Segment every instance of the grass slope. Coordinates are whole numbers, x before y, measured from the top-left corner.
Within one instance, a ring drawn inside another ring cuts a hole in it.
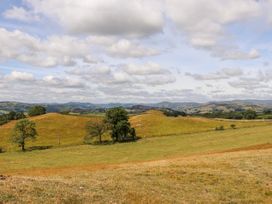
[[[62,146],[82,144],[83,138],[86,134],[85,130],[86,122],[96,117],[79,117],[75,116],[63,115],[54,113],[50,113],[45,115],[29,118],[36,123],[38,134],[37,140],[33,142],[29,141],[27,143],[27,147],[32,146],[58,146],[59,136],[60,140]],[[17,121],[13,121],[0,127],[0,146],[4,147],[8,151],[18,149],[18,147],[10,142],[10,135],[12,134],[12,130],[16,122]]]
[[[130,119],[132,126],[136,128],[137,134],[142,137],[149,137],[160,136],[175,135],[195,133],[207,131],[213,131],[217,127],[223,125],[226,129],[230,129],[230,124],[235,124],[237,128],[249,127],[260,126],[272,125],[271,121],[248,121],[222,120],[202,118],[190,117],[169,117],[165,116],[162,112],[153,110],[140,115],[134,116]]]
[[[225,151],[230,149],[262,144],[272,143],[272,126],[267,126],[263,127],[246,128],[231,130],[227,130],[220,132],[216,131],[184,135],[180,135],[168,137],[162,137],[148,138],[132,143],[125,143],[112,145],[94,146],[85,145],[62,148],[51,149],[40,151],[33,151],[24,153],[20,152],[11,152],[0,154],[0,173],[13,172],[20,172],[20,170],[35,169],[41,170],[44,168],[65,167],[74,166],[114,164],[128,162],[136,162],[153,160],[184,156],[214,152]]]
[[[229,153],[157,161],[139,164],[126,164],[120,165],[114,168],[102,168],[94,170],[84,169],[66,172],[60,172],[50,176],[41,176],[37,177],[29,176],[12,176],[0,182],[0,202],[7,203],[148,203],[245,203],[263,203],[268,204],[272,203],[272,165],[271,161],[272,149],[266,150]]]

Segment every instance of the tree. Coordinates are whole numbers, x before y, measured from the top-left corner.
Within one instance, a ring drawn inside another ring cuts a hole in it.
[[[98,137],[100,145],[102,142],[102,138],[103,134],[107,131],[107,125],[104,121],[96,119],[98,120],[94,121],[90,121],[87,125],[86,127],[87,131],[87,134],[84,139],[85,142],[87,143],[94,138],[96,138]]]
[[[110,125],[109,126],[111,130],[111,136],[114,142],[120,142],[130,140],[135,140],[136,138],[136,133],[134,128],[131,128],[131,125],[128,120],[129,119],[128,114],[126,110],[120,107],[118,107],[116,108],[109,109],[106,113],[106,115],[105,122]]]
[[[123,120],[128,121],[128,114],[126,110],[120,107],[116,107],[118,108],[112,108],[106,111],[106,117],[105,121],[113,126],[117,125],[117,123]]]
[[[46,108],[42,106],[35,106],[31,107],[28,111],[28,115],[30,116],[34,116],[46,114]]]
[[[248,120],[255,119],[256,119],[257,115],[257,113],[253,110],[249,110],[251,109],[247,110],[243,113],[243,118]]]
[[[16,116],[16,112],[12,111],[11,111],[7,114],[8,120],[14,120]]]
[[[12,142],[17,143],[22,149],[22,151],[25,151],[25,143],[27,139],[31,139],[34,140],[38,134],[37,135],[36,127],[35,123],[26,119],[22,119],[17,122],[14,128],[13,133],[11,137]]]
[[[26,118],[25,114],[22,112],[17,112],[15,116],[15,119],[18,120]]]

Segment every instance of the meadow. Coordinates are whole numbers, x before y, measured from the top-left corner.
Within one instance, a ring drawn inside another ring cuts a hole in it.
[[[174,118],[165,116],[159,111],[150,111],[140,115],[133,116],[129,119],[142,139],[135,142],[103,145],[83,145],[82,139],[86,133],[84,129],[87,121],[98,118],[96,116],[86,117],[51,114],[35,117],[31,119],[36,122],[39,135],[36,141],[27,145],[52,145],[50,149],[20,152],[18,148],[8,142],[8,138],[14,124],[13,122],[0,127],[1,145],[8,148],[8,152],[0,154],[0,173],[4,178],[0,183],[0,202],[9,203],[53,203],[112,203],[234,203],[272,203],[272,125],[270,121],[240,121],[214,120],[202,118],[180,117]],[[221,125],[225,126],[225,131],[214,131],[215,127]],[[61,145],[59,147],[57,136],[61,133]],[[236,124],[236,129],[231,128],[230,124]]]

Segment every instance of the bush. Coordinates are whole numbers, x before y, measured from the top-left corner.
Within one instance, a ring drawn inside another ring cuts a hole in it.
[[[0,153],[4,153],[5,151],[3,147],[0,147]]]
[[[165,115],[168,117],[173,117],[184,116],[182,117],[186,116],[186,113],[182,111],[178,111],[169,109],[162,109],[162,111],[164,114]]]
[[[218,131],[223,131],[224,130],[224,126],[218,126],[220,127],[216,127],[215,130]]]
[[[28,115],[31,116],[36,116],[46,114],[46,108],[42,106],[35,106],[31,107],[28,111]]]
[[[236,129],[236,125],[235,124],[231,124],[230,126],[232,129]]]

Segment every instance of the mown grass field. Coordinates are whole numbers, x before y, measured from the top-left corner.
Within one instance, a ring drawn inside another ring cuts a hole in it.
[[[82,145],[82,139],[85,134],[85,126],[86,122],[95,118],[49,114],[32,118],[37,124],[39,136],[36,142],[27,145],[49,145],[58,146],[57,134],[62,133],[61,147],[43,150],[28,151],[26,152],[14,151],[16,147],[12,144],[9,151],[0,155],[0,174],[6,177],[0,181],[0,202],[9,203],[272,203],[272,122],[250,121],[222,121],[199,118],[172,118],[166,117],[157,111],[150,111],[145,114],[131,117],[131,121],[138,133],[143,139],[136,142],[97,146],[93,145]],[[7,141],[9,133],[14,125],[14,121],[0,128],[1,145],[10,145]],[[223,131],[214,131],[214,127],[221,125],[227,127],[236,123],[237,129],[229,128]],[[156,135],[156,128],[161,133]]]

